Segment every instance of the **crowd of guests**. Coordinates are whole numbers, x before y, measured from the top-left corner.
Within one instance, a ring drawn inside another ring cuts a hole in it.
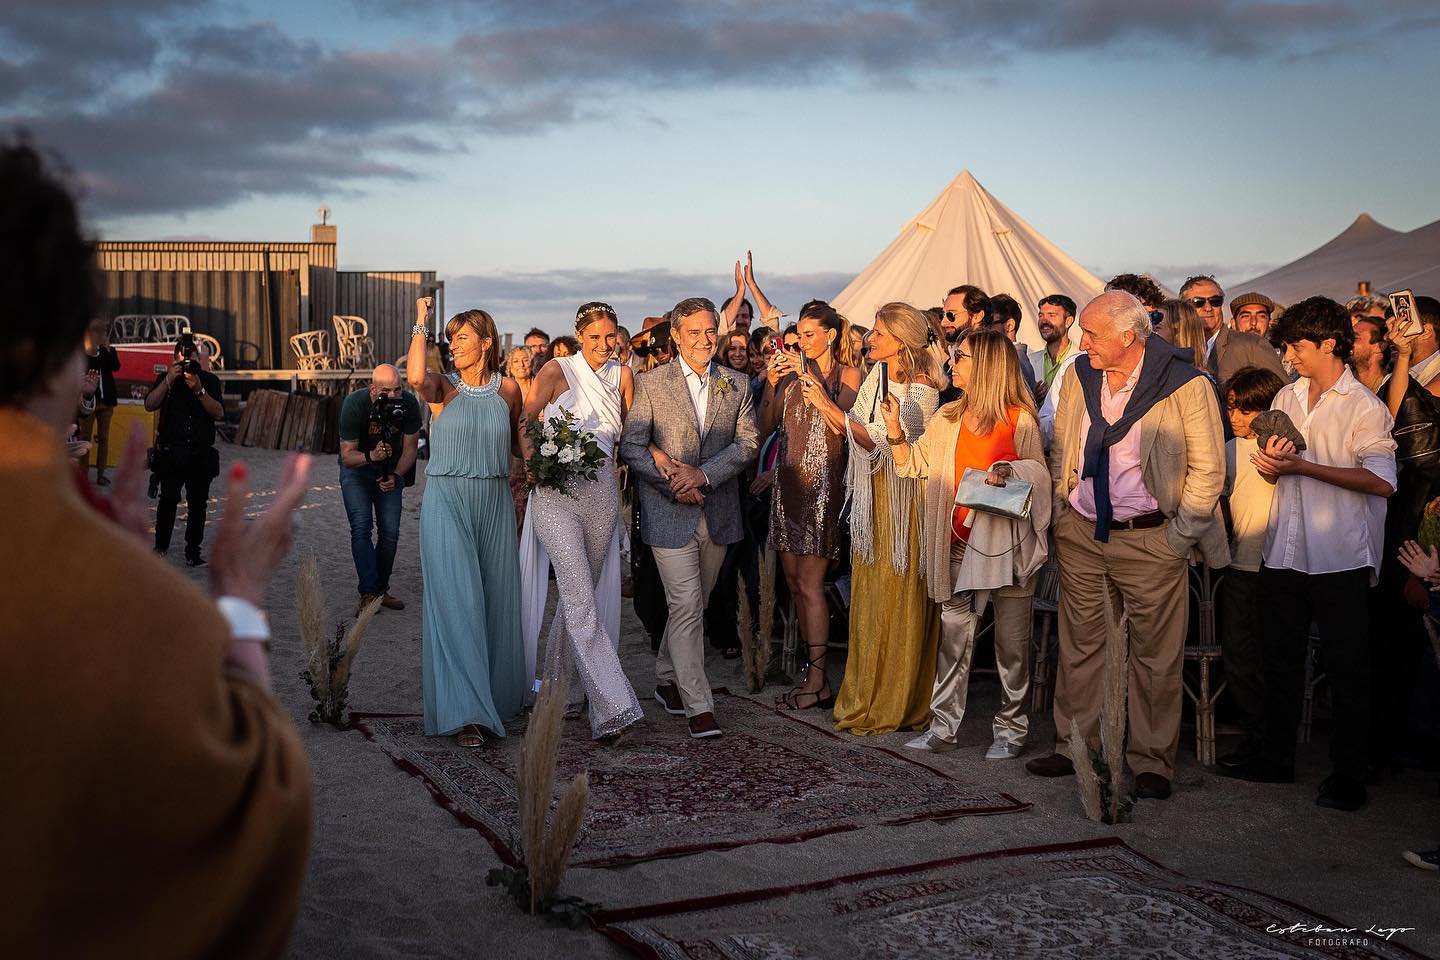
[[[342,411],[340,469],[362,602],[404,607],[388,590],[403,487],[423,421],[431,426],[420,533],[425,731],[471,749],[503,735],[544,679],[565,683],[598,742],[618,743],[645,715],[619,660],[619,596],[629,592],[656,649],[654,699],[698,741],[724,736],[706,669],[705,638],[727,658],[739,655],[738,606],[752,607],[771,557],[801,644],[800,673],[775,708],[828,712],[838,730],[862,736],[912,730],[907,749],[934,753],[958,750],[983,617],[990,616],[999,693],[986,760],[1011,761],[1028,747],[1034,590],[1048,564],[1060,579],[1054,748],[1026,762],[1033,776],[1073,776],[1077,745],[1099,750],[1108,649],[1119,643],[1125,668],[1126,758],[1136,799],[1167,799],[1174,781],[1193,572],[1206,567],[1222,580],[1219,639],[1239,742],[1217,760],[1222,775],[1264,783],[1293,782],[1308,651],[1317,643],[1331,699],[1330,774],[1318,785],[1317,805],[1356,811],[1372,786],[1421,752],[1411,709],[1435,699],[1428,632],[1440,608],[1440,301],[1416,297],[1417,331],[1397,321],[1384,297],[1308,298],[1284,308],[1259,292],[1228,298],[1212,276],[1189,278],[1172,299],[1149,277],[1124,273],[1083,306],[1059,291],[1034,304],[1042,347],[1017,344],[1023,311],[1013,296],[958,283],[932,309],[895,301],[855,324],[818,299],[788,316],[765,296],[747,256],[724,303],[689,297],[630,333],[607,303],[581,304],[570,336],[532,330],[505,356],[493,317],[478,308],[454,315],[437,337],[428,297],[419,301],[405,373],[385,364]],[[180,497],[190,500],[185,559],[198,566],[221,403],[203,351],[184,341],[144,402],[162,414],[154,461],[133,434],[111,478],[105,428],[117,364],[101,327],[94,255],[65,182],[24,142],[0,146],[0,287],[14,308],[0,327],[0,494],[19,504],[2,572],[14,605],[0,644],[7,730],[26,744],[1,829],[16,880],[5,888],[21,953],[38,953],[79,903],[114,903],[143,859],[149,883],[81,931],[83,953],[144,945],[177,952],[277,953],[291,922],[308,844],[310,779],[294,728],[270,692],[265,589],[290,544],[293,512],[305,495],[309,458],[293,457],[261,517],[243,520],[244,468],[232,470],[210,561],[210,596],[149,554],[166,552]],[[526,472],[544,427],[563,413],[595,439],[605,463],[566,492],[529,485]],[[124,830],[77,836],[97,795]],[[86,603],[54,605],[52,584],[84,581]],[[161,493],[153,544],[144,510],[147,471]],[[548,642],[538,640],[553,571],[557,597]],[[848,632],[843,671],[829,661],[837,622]],[[372,410],[394,402],[395,433],[378,433]],[[1407,852],[1417,867],[1440,868],[1440,850]],[[89,436],[99,436],[93,487],[86,471]],[[96,567],[127,574],[96,582]]]

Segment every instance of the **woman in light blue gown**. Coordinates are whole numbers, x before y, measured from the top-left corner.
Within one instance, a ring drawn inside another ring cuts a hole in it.
[[[455,734],[461,747],[482,747],[485,735],[504,737],[504,723],[519,714],[527,691],[526,666],[520,631],[519,579],[514,508],[508,480],[522,398],[517,385],[500,373],[499,343],[493,319],[483,310],[469,310],[452,317],[446,329],[456,370],[447,376],[425,371],[424,354],[429,297],[417,302],[417,322],[407,360],[409,381],[425,402],[444,405],[431,427],[431,450],[421,511],[420,540],[423,587],[423,680],[425,733],[432,736]]]

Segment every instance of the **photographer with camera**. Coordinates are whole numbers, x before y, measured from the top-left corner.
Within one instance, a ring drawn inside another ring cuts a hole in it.
[[[186,333],[175,344],[174,361],[168,370],[159,375],[144,401],[146,411],[160,411],[151,458],[152,489],[159,485],[154,552],[164,555],[168,550],[183,486],[188,506],[185,555],[187,566],[201,566],[206,562],[201,554],[210,483],[219,473],[219,459],[215,444],[215,422],[224,417],[220,379],[202,368],[201,356],[192,334]]]
[[[404,609],[404,603],[387,592],[398,544],[403,488],[412,483],[422,421],[420,404],[414,395],[404,391],[398,368],[388,363],[374,368],[371,387],[351,393],[343,403],[339,419],[341,488],[351,530],[352,554],[358,577],[359,610],[379,596],[383,607],[395,610]],[[378,544],[371,533],[378,528]]]

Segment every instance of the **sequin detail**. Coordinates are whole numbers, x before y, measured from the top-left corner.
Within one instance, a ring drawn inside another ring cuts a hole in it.
[[[477,387],[465,383],[458,372],[451,372],[447,377],[456,390],[463,395],[471,397],[482,397],[497,392],[500,378],[498,374],[492,372],[488,381],[483,385]]]
[[[612,462],[606,460],[593,481],[576,480],[572,485],[572,497],[544,487],[532,492],[530,503],[535,533],[547,551],[555,571],[558,603],[547,640],[543,675],[548,678],[569,675],[571,699],[588,698],[592,736],[598,739],[616,733],[643,718],[643,710],[620,664],[619,655],[599,619],[595,601],[595,590],[618,519],[618,499]]]
[[[770,518],[769,541],[773,549],[799,555],[823,556],[833,560],[838,556],[840,544],[839,516],[845,499],[844,476],[848,463],[845,438],[830,429],[817,409],[805,403],[798,379],[793,376],[784,393],[780,443]],[[841,366],[835,362],[822,382],[824,389],[833,398],[839,393]]]

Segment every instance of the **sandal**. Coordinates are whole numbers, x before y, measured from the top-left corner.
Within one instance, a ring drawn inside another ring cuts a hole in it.
[[[483,747],[485,743],[484,735],[478,726],[474,724],[467,724],[456,736],[457,743],[461,748],[471,749]]]
[[[809,691],[797,686],[775,699],[775,708],[793,711],[816,709],[831,709],[835,705],[836,697],[832,690],[828,697],[821,697],[820,692],[829,689],[828,678],[818,691]],[[824,653],[821,658],[806,663],[806,676],[811,668],[820,669],[823,676]],[[811,704],[800,705],[798,698],[807,696],[814,698]]]

